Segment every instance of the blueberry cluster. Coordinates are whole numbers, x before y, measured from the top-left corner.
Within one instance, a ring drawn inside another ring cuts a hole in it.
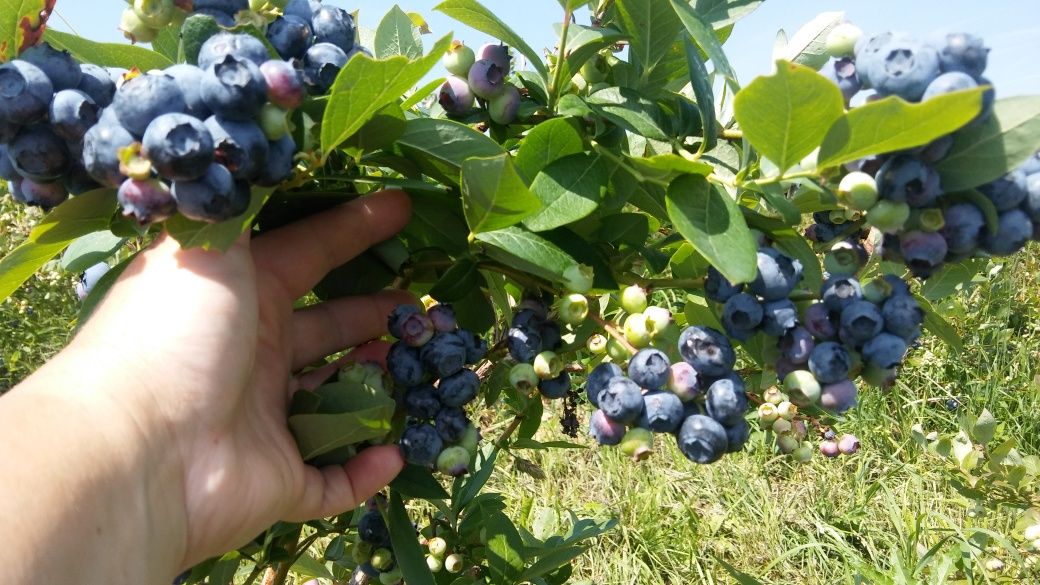
[[[512,65],[508,47],[496,44],[486,44],[478,52],[455,40],[443,60],[443,65],[451,74],[440,88],[438,95],[439,104],[448,115],[457,116],[468,114],[478,99],[486,107],[491,120],[498,124],[507,125],[516,120],[521,100],[518,88],[507,80]]]
[[[451,574],[457,574],[462,572],[466,564],[464,557],[460,554],[456,552],[451,552],[448,543],[444,538],[438,537],[434,537],[424,542],[428,552],[426,559],[427,565],[431,572],[436,574],[445,571]]]
[[[487,355],[487,344],[471,332],[458,327],[451,305],[442,304],[431,307],[425,314],[414,305],[400,305],[389,315],[389,332],[399,340],[391,347],[387,360],[388,371],[398,386],[405,389],[402,400],[409,422],[399,441],[403,456],[408,463],[429,468],[435,467],[442,473],[456,477],[468,473],[470,463],[477,450],[480,438],[479,430],[469,421],[464,407],[477,398],[480,382],[476,372],[464,366],[476,364]]]
[[[394,555],[388,528],[375,500],[369,500],[368,509],[358,522],[357,531],[357,538],[352,548],[352,556],[359,569],[369,577],[387,585],[392,585],[403,582],[403,577]]]
[[[564,362],[555,352],[563,346],[561,326],[549,316],[549,305],[546,299],[529,295],[521,301],[518,312],[514,316],[507,334],[507,345],[510,355],[517,363],[510,372],[510,382],[514,388],[526,394],[537,390],[547,399],[562,399],[567,397],[572,387],[571,375],[564,370]],[[561,315],[588,313],[588,304],[582,295],[572,295],[561,302]]]
[[[267,26],[266,37],[282,58],[295,64],[303,73],[303,77],[312,93],[319,95],[327,93],[341,70],[354,55],[361,53],[371,56],[356,40],[356,26],[352,15],[342,8],[323,5],[319,0],[288,0],[282,14]]]
[[[729,336],[739,341],[745,341],[758,332],[774,337],[782,337],[798,323],[798,311],[793,301],[789,298],[803,278],[803,266],[801,262],[786,255],[771,246],[761,246],[757,253],[757,275],[754,281],[746,285],[733,285],[713,267],[709,268],[705,283],[705,294],[709,299],[722,304],[721,320],[724,328]]]
[[[94,65],[79,65],[68,52],[57,50],[44,42],[25,51],[17,58],[0,66],[0,177],[8,181],[8,190],[17,201],[47,209],[64,202],[70,193],[78,194],[97,187],[80,160],[86,134],[99,120],[102,110],[110,105],[116,92],[116,80],[110,70]]]
[[[637,460],[646,458],[652,452],[653,433],[670,433],[676,435],[680,451],[692,461],[703,464],[714,462],[727,452],[739,451],[747,441],[750,431],[744,417],[748,404],[744,383],[734,371],[736,355],[727,337],[714,329],[692,326],[681,332],[678,349],[683,361],[673,364],[665,352],[654,348],[640,349],[628,362],[626,372],[614,362],[604,362],[596,366],[586,380],[587,399],[597,408],[590,419],[590,435],[601,445],[619,445],[623,452]]]
[[[128,0],[129,5],[122,13],[119,28],[127,39],[134,43],[151,43],[163,28],[170,26],[178,26],[191,15],[200,13],[210,15],[222,25],[229,27],[235,25],[235,16],[239,10],[248,10],[248,0]]]

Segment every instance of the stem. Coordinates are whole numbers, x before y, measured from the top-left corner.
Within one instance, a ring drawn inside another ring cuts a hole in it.
[[[704,283],[704,278],[684,279],[673,278],[651,279],[640,277],[633,275],[624,275],[621,280],[626,284],[636,284],[648,290],[677,289],[697,289],[702,287]]]
[[[517,414],[500,437],[495,443],[497,448],[504,449],[509,440],[526,418],[523,414]]]
[[[261,563],[257,563],[254,568],[254,569],[246,579],[244,582],[244,585],[252,585],[259,576],[264,572],[265,568]]]
[[[816,171],[804,171],[787,175],[780,175],[773,177],[748,181],[746,184],[757,186],[761,186],[782,183],[780,182],[790,181],[801,178],[810,178],[816,176]]]
[[[566,48],[570,25],[572,18],[572,13],[570,9],[565,9],[564,19],[559,46],[559,50],[556,65],[553,72],[553,79],[549,88],[550,99],[549,108],[551,112],[554,112],[558,101],[558,94],[562,80],[562,75],[566,61]]]
[[[285,537],[286,541],[285,550],[292,560],[278,564],[272,575],[270,570],[265,578],[264,585],[284,585],[288,577],[291,568],[297,558],[297,552],[300,548],[300,538],[304,526],[300,525],[296,530]]]
[[[516,269],[492,262],[480,262],[477,266],[478,269],[485,269],[500,273],[513,279],[526,287],[539,289],[554,293],[558,292],[544,280],[533,276]]]
[[[629,353],[633,355],[637,353],[638,351],[617,328],[614,324],[604,319],[598,315],[590,315],[589,318],[591,318],[597,322],[609,335],[623,345]]]
[[[736,141],[737,140],[742,140],[744,135],[742,131],[740,130],[722,129],[719,135],[719,138]]]

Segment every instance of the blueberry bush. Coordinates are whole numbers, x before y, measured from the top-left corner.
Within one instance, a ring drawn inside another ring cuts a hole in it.
[[[43,210],[23,242],[0,259],[0,298],[8,298],[55,258],[77,279],[82,322],[139,249],[164,230],[185,246],[225,250],[246,230],[258,234],[384,187],[411,193],[415,218],[402,233],[328,275],[304,303],[396,287],[414,292],[423,306],[400,306],[386,319],[394,342],[385,367],[350,363],[318,388],[296,393],[288,422],[305,460],[317,465],[343,462],[369,444],[396,442],[409,466],[386,491],[356,511],[302,525],[277,524],[246,547],[200,565],[180,578],[184,583],[284,582],[289,574],[390,584],[566,583],[579,556],[617,524],[571,516],[565,530],[533,532],[505,514],[504,497],[487,487],[506,456],[531,475],[543,473],[519,453],[606,446],[642,462],[669,440],[690,463],[709,464],[744,450],[752,439],[792,461],[857,456],[861,439],[844,430],[863,394],[888,392],[929,334],[960,352],[958,330],[937,310],[954,291],[979,279],[992,259],[1015,254],[1040,234],[1040,97],[1000,98],[985,76],[988,54],[984,39],[954,31],[919,38],[905,33],[863,30],[828,12],[776,43],[774,72],[742,84],[723,50],[733,26],[759,3],[733,0],[560,0],[556,49],[544,56],[477,0],[446,0],[435,9],[489,36],[478,50],[446,36],[430,41],[423,17],[395,7],[363,27],[359,15],[318,0],[133,0],[118,19],[129,45],[99,43],[46,27],[55,0],[26,0],[0,17],[0,174],[11,200]],[[992,446],[996,421],[985,411],[951,438],[914,431],[919,445],[951,464],[956,488],[1023,510],[1019,539],[1040,548],[1040,514],[1032,487],[1040,467],[1008,441]],[[551,424],[569,440],[541,440]],[[579,8],[592,14],[586,25],[573,18]]]

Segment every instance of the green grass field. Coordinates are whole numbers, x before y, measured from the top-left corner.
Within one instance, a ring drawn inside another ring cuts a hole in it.
[[[925,453],[911,438],[914,424],[941,434],[956,433],[958,413],[989,409],[1001,423],[996,440],[1015,438],[1022,454],[1040,453],[1040,397],[1037,364],[1040,345],[1040,293],[1036,286],[1040,265],[1035,246],[1002,266],[995,265],[984,282],[955,296],[941,310],[964,337],[964,352],[954,353],[930,335],[913,354],[897,386],[891,391],[869,390],[836,429],[857,434],[864,444],[858,456],[827,460],[819,456],[801,466],[778,454],[757,435],[747,451],[707,467],[692,465],[667,441],[659,441],[656,455],[642,464],[629,461],[614,450],[521,451],[508,456],[489,487],[506,495],[512,509],[506,512],[536,532],[564,527],[567,511],[600,519],[617,518],[619,526],[576,562],[576,581],[610,585],[710,583],[855,583],[1040,582],[1035,553],[1029,552],[1014,529],[1026,504],[1037,499],[1035,484],[1011,505],[1004,505],[995,490],[970,499],[957,492],[951,480],[961,476],[940,459]],[[71,289],[75,277],[50,266],[0,306],[0,392],[23,378],[67,342],[79,306]],[[6,253],[22,239],[39,212],[25,211],[0,197],[0,251]],[[548,412],[542,438],[563,439],[556,413]],[[1002,570],[984,568],[996,558],[1004,563]],[[955,411],[947,407],[953,397],[961,404]]]

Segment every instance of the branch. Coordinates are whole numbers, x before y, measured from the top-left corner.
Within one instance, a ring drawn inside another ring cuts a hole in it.
[[[614,324],[597,315],[590,314],[589,318],[593,319],[610,335],[625,347],[628,352],[633,355],[638,352],[638,349],[633,346],[627,339],[622,332],[620,332]]]

